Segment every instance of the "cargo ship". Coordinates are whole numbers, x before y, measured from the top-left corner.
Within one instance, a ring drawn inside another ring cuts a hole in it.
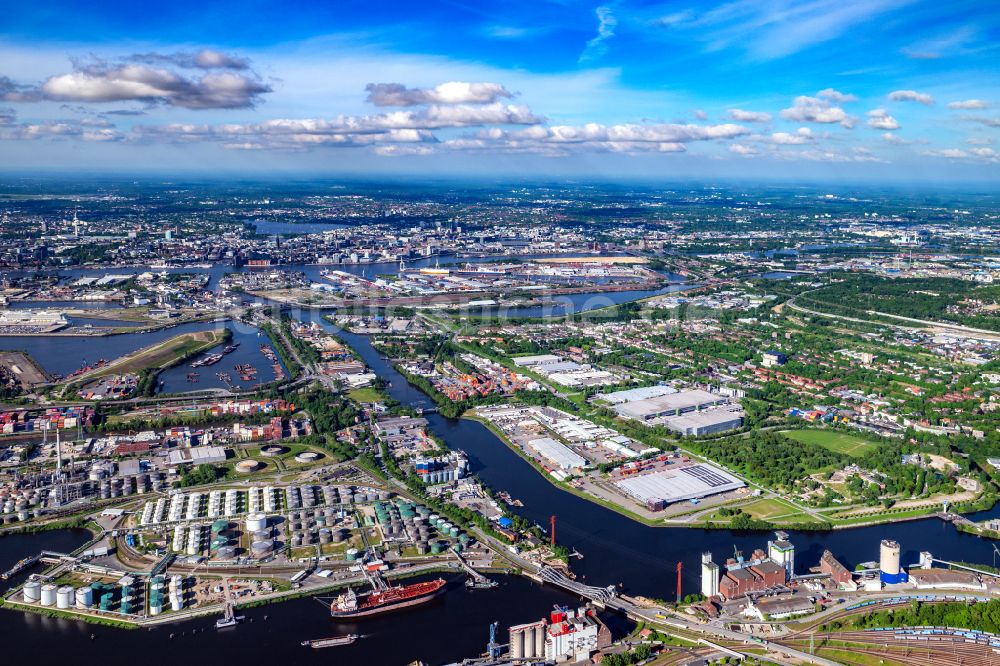
[[[349,634],[345,636],[308,640],[301,643],[302,646],[306,646],[317,649],[353,644],[359,637],[357,634]]]
[[[215,364],[222,360],[223,356],[222,354],[214,353],[192,363],[191,364],[191,368],[196,368]]]
[[[338,596],[330,605],[331,616],[336,619],[352,619],[380,614],[421,604],[429,601],[442,592],[446,584],[444,579],[439,578],[435,580],[401,586],[389,586],[379,579],[375,579],[372,592],[358,596],[350,587],[346,593]]]

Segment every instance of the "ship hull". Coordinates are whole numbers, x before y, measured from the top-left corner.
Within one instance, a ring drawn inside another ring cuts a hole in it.
[[[351,620],[379,615],[404,609],[426,603],[444,593],[446,586],[442,586],[434,591],[419,596],[387,603],[369,608],[363,608],[352,611],[339,611],[331,610],[330,615],[335,620]]]

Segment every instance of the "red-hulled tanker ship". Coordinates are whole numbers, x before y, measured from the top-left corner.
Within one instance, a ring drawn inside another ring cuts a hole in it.
[[[332,617],[338,619],[352,619],[376,615],[421,604],[429,601],[443,591],[446,584],[444,579],[439,578],[435,580],[406,585],[389,586],[379,579],[374,580],[372,592],[359,595],[350,588],[331,602],[330,611]]]

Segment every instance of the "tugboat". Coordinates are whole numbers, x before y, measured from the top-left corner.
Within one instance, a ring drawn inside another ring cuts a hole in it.
[[[223,348],[222,353],[225,354],[230,354],[238,348],[240,344],[238,341],[234,343],[229,345]]]

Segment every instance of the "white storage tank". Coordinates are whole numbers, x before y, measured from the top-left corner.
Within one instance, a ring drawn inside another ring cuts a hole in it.
[[[265,530],[267,526],[267,518],[265,514],[261,513],[252,513],[247,515],[246,520],[246,531],[252,533]]]
[[[52,606],[56,604],[57,587],[52,584],[46,584],[41,587],[41,606]]]
[[[57,609],[69,609],[74,605],[75,599],[75,589],[71,586],[66,586],[58,587],[57,594]]]
[[[23,598],[25,603],[38,603],[41,596],[41,583],[37,581],[29,581],[24,585],[23,592]]]
[[[90,608],[93,604],[93,589],[89,586],[85,586],[75,590],[75,601],[77,608],[84,609]]]

